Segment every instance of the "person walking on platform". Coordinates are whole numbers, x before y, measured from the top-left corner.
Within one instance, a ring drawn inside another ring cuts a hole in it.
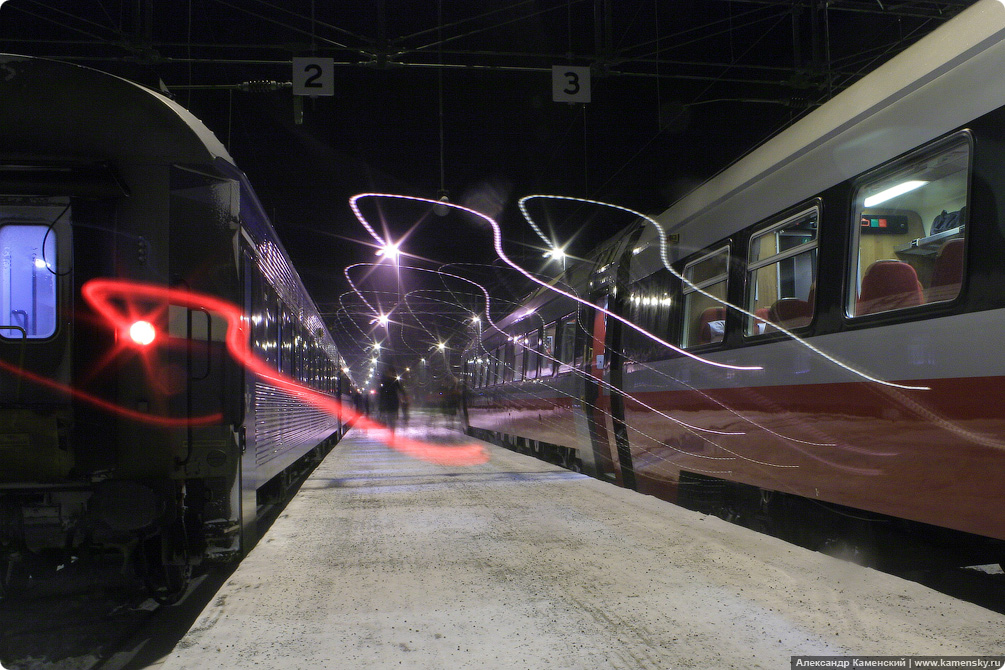
[[[461,392],[460,385],[456,377],[451,375],[444,381],[441,391],[441,408],[447,423],[450,427],[455,427],[461,404]]]
[[[379,420],[387,426],[393,436],[396,428],[399,410],[402,405],[407,403],[407,395],[393,366],[389,365],[384,369],[377,394]]]

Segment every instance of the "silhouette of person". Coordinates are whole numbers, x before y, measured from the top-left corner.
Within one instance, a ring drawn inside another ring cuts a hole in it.
[[[393,435],[396,429],[399,410],[407,401],[407,395],[402,384],[396,373],[394,367],[390,365],[384,368],[377,394],[378,409],[380,421],[388,427]]]

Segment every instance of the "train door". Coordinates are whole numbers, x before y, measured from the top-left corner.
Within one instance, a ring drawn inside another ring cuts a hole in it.
[[[585,387],[583,410],[587,420],[597,476],[603,479],[612,479],[626,488],[636,489],[636,480],[625,417],[625,406],[622,392],[623,382],[622,325],[620,321],[609,317],[607,312],[620,315],[624,311],[618,295],[624,296],[628,282],[629,270],[628,262],[634,245],[643,229],[637,226],[630,226],[622,236],[598,255],[597,263],[590,279],[593,290],[589,301],[601,309],[591,308],[589,317],[592,327],[587,339]]]
[[[607,330],[605,351],[608,368],[610,418],[614,442],[621,470],[622,486],[637,491],[636,477],[627,429],[623,388],[623,371],[624,357],[622,343],[624,325],[619,321],[610,318]],[[618,296],[611,296],[607,302],[614,314],[623,314]]]
[[[591,448],[582,458],[586,471],[599,479],[621,483],[621,472],[618,466],[616,452],[612,451],[608,423],[606,419],[610,395],[602,390],[606,365],[606,341],[607,315],[601,310],[589,308],[588,314],[584,314],[584,321],[592,324],[590,331],[584,341],[584,352],[585,382],[581,407]],[[590,302],[606,309],[606,297],[598,296]]]
[[[625,406],[621,390],[623,381],[621,345],[621,324],[599,309],[593,309],[592,332],[588,340],[585,404],[593,453],[596,463],[598,477],[612,479],[625,488],[636,489],[636,480],[625,418]],[[590,301],[602,309],[614,308],[615,299],[605,294],[598,294]]]
[[[244,391],[244,421],[240,428],[240,478],[241,506],[240,510],[242,545],[246,551],[257,542],[257,492],[259,485],[257,467],[257,437],[254,428],[257,424],[256,401],[256,386],[252,375],[245,378]],[[259,356],[268,346],[268,332],[273,322],[274,313],[269,308],[270,300],[256,261],[246,248],[243,252],[242,273],[244,293],[243,306],[245,314],[249,315],[250,327],[251,350]]]
[[[239,471],[241,445],[238,430],[242,424],[244,409],[241,391],[244,383],[243,366],[230,355],[226,347],[227,325],[225,316],[210,309],[170,304],[168,314],[170,338],[185,345],[172,347],[169,353],[171,369],[185,380],[181,393],[172,394],[173,414],[192,418],[219,412],[222,420],[204,425],[187,421],[185,427],[172,433],[173,475],[185,497],[186,533],[194,536],[197,525],[201,526],[208,556],[223,560],[240,552],[241,485]],[[236,225],[240,212],[239,182],[174,164],[170,170],[168,274],[170,284],[175,290],[215,296],[234,304],[242,300],[241,263]],[[157,245],[149,253],[150,261],[157,261]]]

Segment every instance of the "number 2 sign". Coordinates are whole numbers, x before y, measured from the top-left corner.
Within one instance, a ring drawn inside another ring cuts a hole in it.
[[[334,58],[292,58],[292,91],[294,95],[315,96],[334,96]]]
[[[578,66],[552,66],[552,83],[553,101],[557,102],[580,103],[587,103],[591,101],[590,74],[590,68]]]

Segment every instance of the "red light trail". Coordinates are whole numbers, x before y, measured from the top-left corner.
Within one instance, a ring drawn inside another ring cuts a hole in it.
[[[347,417],[363,429],[384,429],[383,425],[357,412],[334,398],[314,390],[275,370],[252,353],[245,325],[247,320],[241,309],[231,303],[212,296],[123,280],[99,279],[87,282],[82,289],[83,296],[93,308],[116,328],[126,334],[139,319],[157,323],[151,314],[166,311],[168,304],[218,313],[227,321],[226,346],[232,357],[247,369],[294,397],[332,415]],[[449,446],[428,443],[396,435],[386,430],[382,438],[388,446],[404,454],[440,465],[453,466],[470,466],[485,463],[489,458],[483,447],[477,444]],[[223,418],[218,415],[189,420],[155,417],[137,412],[73,391],[79,397],[130,418],[169,425],[194,421],[207,423]],[[145,310],[134,307],[145,303],[156,306]],[[115,303],[132,306],[123,311]]]

